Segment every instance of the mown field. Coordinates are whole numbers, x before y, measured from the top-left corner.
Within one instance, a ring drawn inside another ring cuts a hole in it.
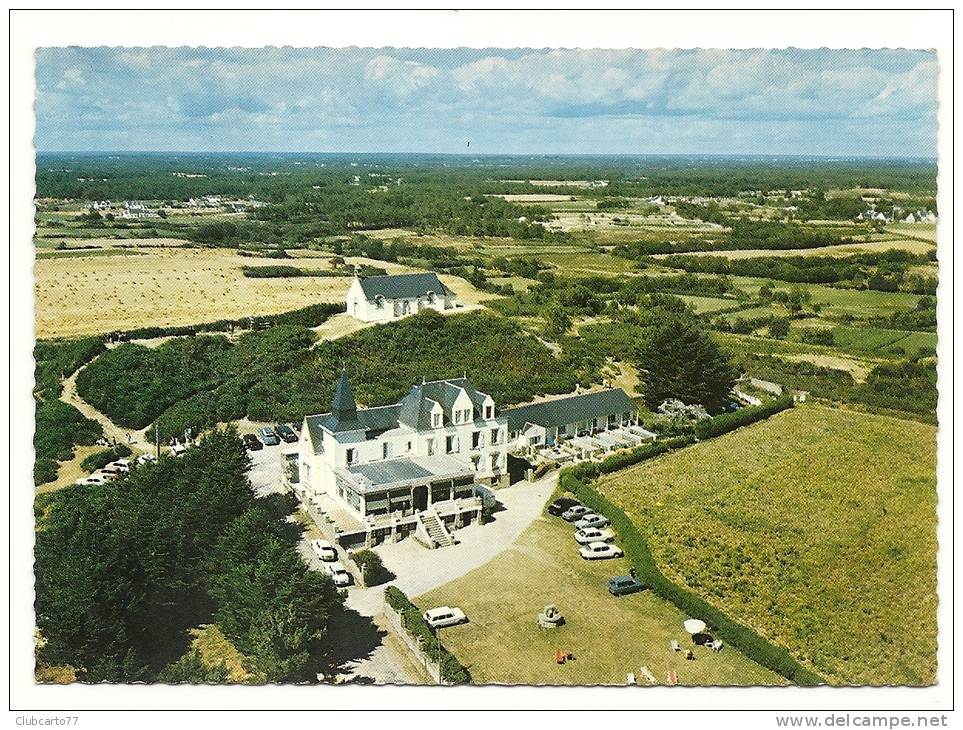
[[[627,672],[640,677],[639,667],[647,666],[661,685],[666,683],[668,670],[676,670],[681,685],[784,685],[787,681],[728,647],[718,654],[696,646],[696,660],[689,661],[668,647],[673,639],[685,646],[692,646],[681,624],[688,616],[648,591],[614,599],[605,587],[610,576],[627,574],[627,560],[585,561],[578,556],[571,526],[558,518],[542,517],[526,530],[506,552],[462,577],[413,600],[421,607],[448,605],[463,608],[471,622],[438,631],[443,643],[470,671],[475,684],[578,685],[624,685]],[[551,602],[565,615],[566,625],[552,631],[539,628],[535,619],[539,611]],[[552,655],[558,649],[576,656],[564,665],[556,664]]]
[[[936,680],[936,643],[935,428],[919,423],[807,404],[727,435],[599,479],[599,490],[626,510],[648,536],[656,560],[665,573],[782,646],[833,684],[928,685]]]
[[[122,250],[140,255],[103,255],[108,249],[38,259],[35,265],[36,333],[38,338],[70,337],[150,326],[176,326],[290,311],[314,303],[343,301],[351,277],[248,278],[242,274],[243,265],[266,265],[272,262],[240,256],[235,249],[160,248]],[[461,302],[474,305],[493,296],[477,290],[462,278],[443,275],[442,280],[455,291]],[[413,270],[402,265],[351,257],[347,263],[370,264],[394,273]],[[313,256],[311,268],[324,268],[322,259]]]

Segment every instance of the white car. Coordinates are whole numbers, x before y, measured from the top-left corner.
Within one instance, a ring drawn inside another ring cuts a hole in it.
[[[100,475],[96,474],[93,474],[86,477],[76,480],[75,484],[83,486],[98,486],[106,484],[107,479]]]
[[[330,542],[319,539],[315,539],[311,541],[311,547],[319,559],[324,562],[333,562],[338,560],[338,556],[336,550]]]
[[[324,563],[324,567],[337,587],[344,587],[349,586],[352,582],[352,577],[340,562],[337,561],[333,562],[328,562]]]
[[[117,468],[120,472],[125,473],[129,473],[131,464],[129,458],[120,458],[108,465]]]
[[[564,520],[571,522],[573,522],[591,511],[588,508],[580,504],[572,507],[567,510],[561,515]]]
[[[581,546],[595,542],[607,542],[614,539],[614,532],[610,529],[602,529],[594,527],[587,527],[576,530],[574,534],[575,539]]]
[[[424,620],[433,628],[439,628],[457,625],[468,621],[467,617],[461,609],[444,606],[427,610],[423,616]]]
[[[587,560],[617,558],[623,556],[623,551],[614,544],[602,542],[593,542],[581,547],[579,551],[582,558]]]
[[[152,455],[148,454],[143,454],[136,457],[136,463],[140,464],[151,463],[156,462],[156,457]]]
[[[574,523],[576,527],[580,529],[591,528],[601,528],[609,525],[609,520],[600,515],[591,512],[584,515]]]

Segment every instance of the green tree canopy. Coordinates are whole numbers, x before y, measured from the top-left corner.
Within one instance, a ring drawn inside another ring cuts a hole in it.
[[[678,399],[688,404],[702,404],[709,412],[720,412],[728,402],[736,374],[727,357],[692,315],[676,311],[668,311],[660,308],[650,313],[651,325],[645,329],[639,351],[640,366],[645,371],[643,392],[646,404],[651,408],[656,408],[667,399]]]

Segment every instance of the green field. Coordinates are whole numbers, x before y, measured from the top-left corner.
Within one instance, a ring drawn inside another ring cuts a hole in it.
[[[728,299],[690,295],[680,295],[679,297],[688,304],[692,305],[696,313],[700,314],[717,311],[737,306],[740,303],[734,299]]]
[[[444,605],[461,607],[471,622],[437,632],[445,645],[469,670],[475,683],[562,685],[625,684],[627,672],[639,675],[640,666],[647,666],[661,685],[666,682],[668,670],[676,670],[681,685],[784,685],[787,681],[728,647],[718,654],[695,646],[696,660],[689,661],[668,647],[673,639],[685,646],[692,646],[681,624],[688,616],[648,591],[615,599],[605,589],[608,578],[628,573],[627,560],[585,561],[578,556],[570,525],[557,518],[542,517],[526,530],[510,548],[482,567],[413,600],[422,608]],[[566,625],[554,630],[540,629],[535,618],[546,604],[555,604],[566,618]],[[556,649],[573,654],[575,659],[561,666],[552,659]]]
[[[907,331],[868,327],[835,326],[833,330],[834,343],[839,349],[859,355],[871,355],[882,356],[896,354],[904,354],[911,357],[917,354],[924,348],[935,349],[937,342],[937,333]]]
[[[936,680],[936,643],[935,428],[921,423],[806,404],[727,435],[604,477],[596,484],[602,493],[620,505],[647,534],[656,560],[666,574],[763,634],[834,684],[929,685]]]

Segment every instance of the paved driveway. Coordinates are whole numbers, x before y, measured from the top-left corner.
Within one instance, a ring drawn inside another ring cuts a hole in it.
[[[512,545],[515,540],[541,513],[545,503],[556,487],[558,474],[555,472],[535,482],[519,482],[514,486],[494,492],[502,508],[493,515],[494,520],[484,525],[474,524],[453,533],[459,544],[429,551],[409,537],[397,543],[380,545],[376,549],[387,569],[397,576],[390,582],[412,598],[453,580],[484,564]],[[384,585],[371,588],[357,588],[349,591],[349,602],[360,612],[374,617],[382,608]]]

